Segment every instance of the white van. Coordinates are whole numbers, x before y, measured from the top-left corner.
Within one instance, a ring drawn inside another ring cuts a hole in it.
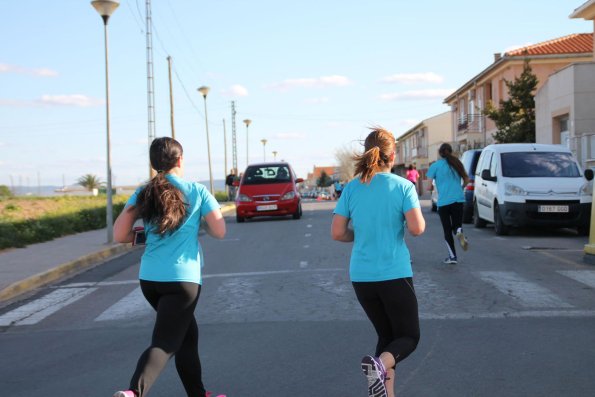
[[[587,173],[589,178],[585,178],[579,165],[568,148],[561,145],[523,143],[521,144],[497,144],[486,146],[479,159],[475,175],[475,191],[473,203],[475,228],[485,227],[486,222],[492,222],[498,235],[507,234],[510,227],[530,226],[567,227],[576,227],[580,235],[587,235],[589,231],[592,196],[592,173]]]

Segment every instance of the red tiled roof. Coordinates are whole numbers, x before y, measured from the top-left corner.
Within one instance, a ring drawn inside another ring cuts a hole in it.
[[[579,34],[573,34],[536,44],[510,51],[504,54],[508,56],[547,55],[570,54],[589,53],[593,53],[593,33],[581,33]]]

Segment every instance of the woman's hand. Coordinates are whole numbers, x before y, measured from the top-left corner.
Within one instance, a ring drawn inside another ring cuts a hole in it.
[[[331,232],[331,236],[334,240],[344,242],[354,242],[354,234],[353,230],[348,227],[349,219],[341,215],[335,214],[332,219]]]
[[[220,209],[215,209],[207,214],[204,218],[206,222],[203,225],[206,232],[211,236],[218,239],[224,239],[226,232],[226,228],[225,221],[223,217]]]
[[[120,214],[116,220],[114,224],[114,238],[115,242],[122,243],[129,243],[133,242],[134,238],[133,226],[135,222],[138,218],[138,213],[135,206],[127,206]]]
[[[404,214],[406,219],[407,228],[413,236],[418,236],[422,234],[425,230],[425,220],[422,213],[420,208],[413,208]]]

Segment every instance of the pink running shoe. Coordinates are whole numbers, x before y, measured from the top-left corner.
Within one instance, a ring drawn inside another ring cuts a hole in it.
[[[124,391],[119,391],[115,393],[114,393],[113,397],[136,397],[137,395],[134,391],[130,390],[126,390]]]

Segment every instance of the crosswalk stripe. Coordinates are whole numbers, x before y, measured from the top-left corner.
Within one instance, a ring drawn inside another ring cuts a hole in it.
[[[55,290],[43,297],[28,303],[4,314],[0,318],[0,326],[17,325],[32,325],[37,323],[66,306],[75,302],[96,290],[96,288],[64,288]]]
[[[127,295],[111,306],[96,318],[95,321],[107,321],[121,319],[136,319],[151,314],[152,310],[153,310],[143,296],[139,286]]]
[[[588,286],[595,289],[595,270],[561,270],[556,272],[558,273],[572,279]]]
[[[492,285],[500,291],[513,299],[523,306],[534,308],[571,308],[572,306],[555,295],[552,291],[533,282],[526,280],[514,272],[504,271],[482,271],[477,273],[482,280]]]

